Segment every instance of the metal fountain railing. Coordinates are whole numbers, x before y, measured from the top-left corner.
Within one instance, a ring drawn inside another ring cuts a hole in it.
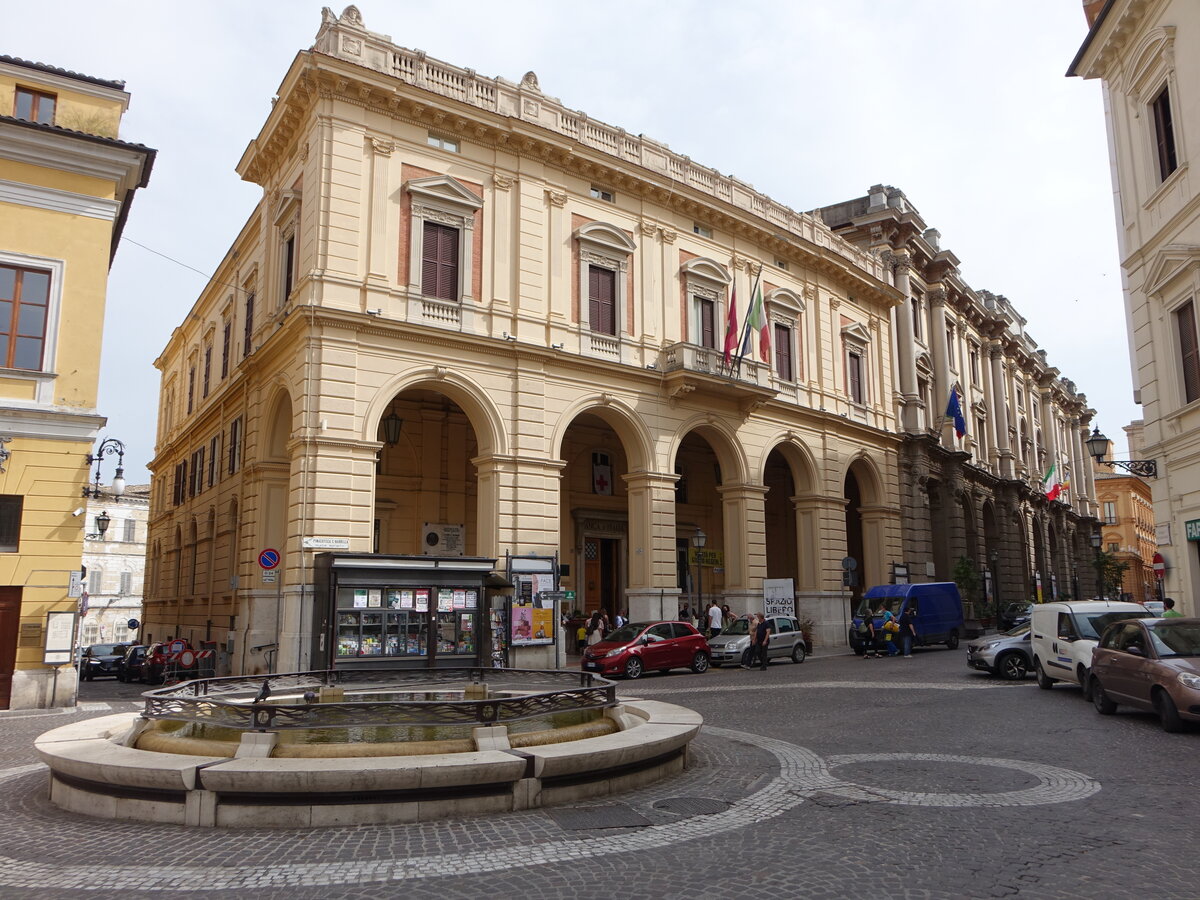
[[[145,699],[144,718],[199,723],[249,731],[386,726],[469,726],[502,724],[560,712],[614,707],[617,703],[614,683],[595,674],[558,670],[534,670],[467,667],[429,670],[326,670],[258,676],[242,676],[192,680],[142,693]],[[461,691],[466,684],[487,684],[490,693],[487,699],[356,701],[316,702],[321,687],[370,688],[370,693]],[[494,696],[503,691],[521,692],[513,696]],[[270,698],[287,693],[287,703]]]

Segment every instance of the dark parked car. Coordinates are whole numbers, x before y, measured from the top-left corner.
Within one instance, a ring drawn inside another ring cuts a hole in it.
[[[117,675],[118,680],[126,683],[143,680],[142,675],[145,658],[149,648],[144,645],[137,644],[129,646],[118,668]]]
[[[1030,621],[1032,604],[1025,602],[1014,602],[1003,607],[997,617],[997,624],[1003,632]]]
[[[97,677],[116,677],[118,673],[118,667],[130,645],[129,643],[92,644],[84,650],[80,660],[80,674],[84,681],[90,681]]]
[[[1091,672],[1091,696],[1097,711],[1110,716],[1120,704],[1157,713],[1164,731],[1181,732],[1185,720],[1200,722],[1200,618],[1177,618],[1162,619],[1131,619],[1115,622],[1106,629],[1093,652]]]
[[[585,648],[580,666],[584,671],[607,675],[623,674],[632,679],[639,678],[648,668],[666,672],[674,668],[690,668],[693,672],[702,673],[708,669],[710,661],[710,648],[705,638],[689,623],[674,621],[652,623],[630,623],[608,634],[604,640]]]

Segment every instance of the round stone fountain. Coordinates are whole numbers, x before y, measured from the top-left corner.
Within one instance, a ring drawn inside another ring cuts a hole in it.
[[[698,713],[660,701],[617,700],[613,682],[578,671],[467,668],[407,671],[324,671],[251,678],[200,679],[145,692],[145,710],[93,719],[47,731],[34,744],[51,771],[51,800],[64,809],[102,817],[203,826],[264,826],[287,827],[406,822],[561,804],[636,788],[683,770],[688,745],[703,724]]]

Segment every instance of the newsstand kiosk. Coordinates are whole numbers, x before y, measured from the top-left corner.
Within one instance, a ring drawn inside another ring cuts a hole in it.
[[[495,567],[495,558],[380,555],[325,552],[314,556],[314,581],[318,594],[314,609],[312,660],[315,668],[437,668],[491,665],[491,644],[485,586]]]

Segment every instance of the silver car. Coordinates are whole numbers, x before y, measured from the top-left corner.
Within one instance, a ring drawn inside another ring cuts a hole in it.
[[[768,661],[787,657],[796,663],[803,663],[806,657],[805,639],[797,620],[789,616],[773,616],[766,619],[770,630],[770,638],[768,646]],[[715,637],[709,640],[712,666],[717,667],[723,664],[737,664],[742,662],[743,656],[750,645],[751,618],[744,616],[731,622]]]
[[[1032,670],[1031,625],[1028,621],[1005,632],[977,639],[968,644],[967,664],[971,668],[981,670],[1008,680],[1023,680]]]

